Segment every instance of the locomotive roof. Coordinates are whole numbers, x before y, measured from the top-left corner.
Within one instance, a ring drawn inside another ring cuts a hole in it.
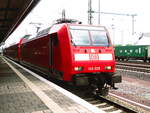
[[[36,37],[42,36],[48,34],[50,30],[51,27],[47,28],[37,33]]]
[[[68,23],[64,23],[60,24],[53,24],[52,26],[38,32],[36,36],[36,37],[40,37],[46,35],[58,32],[63,26],[66,26],[67,28],[67,26],[73,29],[90,29],[88,28],[89,26],[91,30],[92,29],[97,30],[106,30],[104,26],[100,26],[90,25],[76,24]]]
[[[50,27],[47,28],[38,32],[36,36],[36,37],[40,37],[48,34],[54,33],[60,30],[63,26],[68,25],[65,23],[61,24],[55,24]]]

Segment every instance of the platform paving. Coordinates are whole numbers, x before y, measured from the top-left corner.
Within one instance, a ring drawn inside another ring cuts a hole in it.
[[[7,64],[0,58],[0,113],[29,113],[37,111],[41,111],[50,110],[45,105],[34,93],[19,77],[15,74],[11,68],[9,68]],[[49,112],[52,113],[52,112],[53,111]]]
[[[22,69],[16,65],[7,60],[8,61],[3,60],[2,56],[1,58],[0,56],[0,113],[93,113],[93,112],[77,103],[70,98],[69,98],[65,95],[61,93],[56,89],[47,84],[39,79],[35,77],[31,74]],[[10,63],[17,70],[20,75],[25,77],[26,81],[19,76],[10,68],[6,62]]]

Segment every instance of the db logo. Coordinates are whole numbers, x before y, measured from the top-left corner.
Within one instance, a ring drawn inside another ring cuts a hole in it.
[[[99,60],[99,58],[98,54],[89,54],[90,61],[91,60]]]

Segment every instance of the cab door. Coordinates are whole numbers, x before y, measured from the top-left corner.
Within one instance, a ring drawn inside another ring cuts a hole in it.
[[[58,57],[57,53],[59,52],[57,51],[58,45],[58,40],[57,33],[54,33],[50,35],[50,37],[49,46],[50,44],[49,48],[50,46],[49,51],[49,58],[50,72],[54,72],[52,71],[56,70],[57,60],[59,60]]]

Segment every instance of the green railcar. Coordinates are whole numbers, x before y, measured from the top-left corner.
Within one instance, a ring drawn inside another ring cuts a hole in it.
[[[116,59],[121,60],[136,59],[134,60],[138,59],[136,60],[142,60],[146,61],[149,60],[150,62],[150,46],[144,45],[133,45],[129,46],[116,46],[115,49],[115,55]]]

